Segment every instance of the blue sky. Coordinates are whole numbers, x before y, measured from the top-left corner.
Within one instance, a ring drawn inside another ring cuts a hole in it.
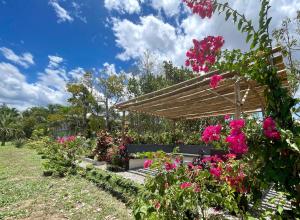
[[[222,17],[214,16],[211,20],[203,19],[191,14],[182,4],[180,0],[86,0],[0,0],[0,103],[6,103],[19,109],[24,109],[31,106],[38,105],[44,106],[50,103],[56,103],[65,104],[68,97],[65,87],[67,81],[80,76],[86,68],[98,70],[109,67],[113,72],[127,71],[143,54],[147,50],[151,51],[160,63],[164,60],[170,60],[178,66],[184,64],[185,52],[191,45],[191,38],[201,38],[208,35],[223,35],[225,39],[225,48],[247,48],[242,35],[238,33],[230,23],[225,24]],[[272,28],[277,27],[284,16],[294,16],[300,5],[299,0],[273,0],[271,12],[273,19]],[[251,19],[256,20],[259,0],[230,0],[234,7],[244,12]]]

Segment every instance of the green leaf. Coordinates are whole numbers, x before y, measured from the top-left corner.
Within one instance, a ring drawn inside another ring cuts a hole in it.
[[[246,41],[246,43],[248,43],[252,37],[253,35],[249,33],[247,36]]]
[[[226,2],[223,6],[223,12],[228,5],[228,2]]]
[[[240,19],[238,24],[238,28],[239,32],[241,28],[242,27],[243,21],[244,20]]]
[[[237,20],[237,12],[235,10],[233,14],[233,20],[235,24]]]
[[[227,21],[229,18],[231,14],[230,10],[227,10],[225,20]]]
[[[282,206],[278,206],[277,210],[280,215],[282,214],[283,210]]]

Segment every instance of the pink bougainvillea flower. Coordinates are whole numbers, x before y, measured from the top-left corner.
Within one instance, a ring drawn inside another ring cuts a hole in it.
[[[245,125],[245,120],[243,119],[238,119],[236,120],[232,120],[229,125],[230,127],[231,128],[237,130],[238,130],[242,129]]]
[[[211,0],[199,0],[201,1],[193,0],[183,0],[183,2],[185,2],[189,8],[191,8],[193,13],[196,14],[197,14],[202,18],[206,18],[204,17],[211,18],[213,11],[213,1]]]
[[[175,169],[176,169],[176,164],[174,163],[175,164],[167,162],[165,164],[165,169],[168,171]]]
[[[228,120],[232,117],[229,115],[225,115],[224,118],[224,120]]]
[[[197,184],[195,184],[194,188],[194,192],[199,193],[201,190],[199,185]]]
[[[224,156],[228,159],[235,159],[236,158],[236,154],[233,154],[231,153]]]
[[[152,165],[153,161],[151,160],[146,160],[144,163],[144,167],[145,169],[150,167]]]
[[[67,139],[68,142],[71,142],[76,140],[76,136],[68,136]]]
[[[216,74],[214,75],[210,78],[210,87],[214,89],[218,87],[219,83],[222,79],[222,76]]]
[[[214,156],[209,156],[202,159],[201,161],[204,163],[211,162],[212,163],[216,163],[223,162],[221,158],[217,155],[212,155]]]
[[[63,137],[58,137],[57,140],[58,143],[63,144],[65,143],[65,138]]]
[[[156,202],[154,206],[155,208],[156,209],[160,209],[161,206],[159,202]]]
[[[192,186],[192,183],[188,182],[185,182],[181,184],[180,187],[182,189],[184,189]]]
[[[227,141],[229,144],[230,152],[234,153],[235,154],[244,154],[248,152],[248,147],[246,143],[246,137],[244,133],[240,131],[239,133],[229,135],[226,139],[226,143]],[[237,131],[236,129],[235,132]]]
[[[181,158],[180,157],[176,157],[175,162],[175,163],[180,164],[181,162]]]
[[[215,63],[217,59],[216,58],[220,51],[222,46],[224,45],[224,41],[223,37],[219,36],[215,37],[213,36],[209,36],[200,41],[193,39],[193,47],[189,49],[186,53],[187,58],[186,63],[185,61],[186,66],[191,66],[194,72],[199,72],[201,71],[208,72],[210,67],[215,64]]]
[[[118,147],[120,148],[119,149],[124,151],[126,148],[126,146],[122,145]]]
[[[267,117],[263,122],[263,126],[264,134],[267,138],[275,140],[280,140],[281,138],[280,132],[277,130],[275,121],[271,118],[273,117]]]
[[[216,125],[214,126],[210,126],[206,127],[202,134],[202,142],[203,140],[206,144],[207,143],[215,141],[219,141],[220,139],[220,132],[221,134],[222,126],[220,125]]]
[[[194,167],[193,163],[191,162],[188,163],[188,168],[191,169],[195,168]]]
[[[222,167],[213,167],[211,168],[210,169],[210,174],[216,178],[219,178],[221,174],[222,169],[220,168]]]

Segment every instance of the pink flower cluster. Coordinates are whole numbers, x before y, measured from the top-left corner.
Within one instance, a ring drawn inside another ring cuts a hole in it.
[[[222,36],[216,36],[218,37],[211,36],[209,36],[198,42],[195,38],[193,41],[194,47],[193,47],[189,50],[188,50],[186,54],[187,58],[186,63],[185,61],[186,66],[191,66],[194,72],[199,72],[201,71],[208,72],[210,67],[215,64],[217,54],[220,52],[221,48],[224,44],[224,40]]]
[[[192,186],[192,183],[188,182],[185,182],[181,184],[180,187],[182,189],[184,189]]]
[[[201,1],[195,0],[183,0],[187,5],[188,7],[192,9],[193,13],[198,14],[201,18],[205,18],[206,17],[211,18],[213,11],[213,1],[211,0],[199,0]]]
[[[215,141],[219,141],[220,139],[220,132],[221,134],[222,126],[220,125],[216,125],[214,126],[210,126],[206,127],[202,134],[202,142],[203,140],[206,144],[207,143]]]
[[[144,167],[145,169],[150,167],[152,165],[153,161],[151,160],[146,160],[144,163]]]
[[[219,83],[222,79],[222,76],[218,75],[219,74],[214,74],[210,79],[210,87],[214,89],[217,88],[217,87]]]
[[[264,120],[263,124],[264,134],[267,138],[276,140],[280,140],[281,136],[279,131],[277,130],[275,121],[271,118],[273,117],[268,117]]]
[[[204,158],[200,161],[202,161],[202,163],[206,163],[209,162],[213,164],[221,162],[223,162],[223,160],[219,157],[217,156],[219,155],[212,155],[214,156],[209,156]]]
[[[211,167],[210,170],[210,174],[216,178],[218,178],[216,179],[220,178],[222,170],[222,168],[220,167]]]
[[[76,136],[69,136],[65,137],[59,137],[57,138],[57,142],[61,144],[64,144],[68,142],[72,142],[76,140]]]
[[[177,166],[176,163],[173,163],[167,162],[166,161],[165,166],[166,171],[170,171],[176,169]]]
[[[229,125],[231,129],[230,135],[226,138],[226,142],[230,143],[229,144],[230,151],[235,154],[243,154],[248,152],[248,147],[246,143],[246,135],[242,132],[242,128],[245,126],[245,122],[243,119],[239,119],[237,120],[232,120]]]

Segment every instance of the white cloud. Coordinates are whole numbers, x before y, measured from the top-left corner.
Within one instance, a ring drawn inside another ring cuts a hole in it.
[[[72,15],[73,15],[77,18],[81,20],[82,22],[87,23],[87,19],[84,15],[83,17],[83,13],[81,9],[81,4],[74,2],[72,2],[72,7],[74,10],[72,11]]]
[[[114,10],[118,11],[120,13],[130,13],[128,14],[138,13],[141,11],[140,2],[142,1],[138,0],[105,0],[104,3],[105,8],[111,11]]]
[[[151,6],[155,9],[160,11],[163,10],[167,16],[173,16],[178,14],[179,13],[181,1],[179,0],[151,0]]]
[[[139,22],[134,22],[127,19],[112,19],[113,29],[116,39],[116,43],[123,51],[116,56],[122,60],[139,59],[143,54],[147,50],[159,55],[161,60],[171,60],[177,65],[183,65],[186,51],[191,47],[193,38],[200,39],[209,35],[219,35],[224,36],[225,42],[225,48],[231,49],[234,48],[239,48],[243,50],[248,50],[249,46],[245,42],[245,35],[241,34],[230,20],[227,22],[224,21],[224,15],[219,16],[216,12],[211,19],[202,19],[197,15],[192,15],[189,9],[187,15],[185,12],[186,8],[179,5],[179,8],[185,17],[177,22],[167,23],[160,18],[152,15],[145,16],[141,16]],[[300,6],[300,2],[297,0],[272,0],[270,14],[273,18],[270,30],[279,26],[282,19],[286,16],[296,16],[296,11]],[[260,1],[237,0],[230,0],[229,2],[232,6],[245,14],[246,16],[254,21],[254,25],[257,26],[258,9],[260,8]],[[163,0],[159,1],[151,0],[152,6],[159,10],[165,10],[166,14],[176,14],[177,4],[180,1],[171,1]],[[168,13],[166,10],[170,10]]]
[[[104,70],[106,74],[110,75],[114,75],[118,74],[116,72],[115,64],[110,64],[106,62],[103,64],[103,70]]]
[[[120,53],[117,57],[122,60],[128,60],[132,58],[136,59],[142,55],[146,50],[152,51],[161,54],[162,56],[167,55],[175,50],[176,45],[174,44],[177,38],[176,33],[176,29],[169,24],[165,23],[152,15],[144,17],[140,17],[141,21],[139,24],[135,24],[127,19],[123,20],[115,19],[113,21],[113,29],[115,33],[117,39],[116,41],[118,46],[124,49],[124,52]]]
[[[1,47],[0,50],[5,58],[8,60],[13,62],[26,68],[30,67],[29,66],[34,64],[33,56],[32,54],[27,52],[28,53],[23,53],[22,55],[18,55],[14,53],[15,52],[10,49],[5,47]]]
[[[58,0],[50,0],[49,3],[49,5],[51,5],[55,11],[56,14],[58,18],[58,23],[65,22],[72,22],[74,20],[70,15],[68,11],[59,5]]]
[[[63,61],[63,58],[58,56],[49,55],[48,57],[49,59],[49,63],[48,67],[51,68],[55,68],[59,66]]]
[[[72,80],[78,81],[85,71],[79,67],[69,71],[60,65],[63,60],[63,58],[55,56],[49,56],[49,63],[43,72],[38,73],[38,80],[34,83],[29,83],[23,73],[14,65],[4,62],[0,62],[0,103],[6,103],[21,110],[34,106],[45,106],[49,104],[67,104],[67,100],[69,96],[68,92],[66,90],[66,83]]]
[[[67,73],[71,76],[71,77],[73,80],[78,81],[80,80],[83,75],[84,75],[85,71],[83,68],[79,67],[74,69],[73,69]]]
[[[8,104],[21,110],[25,109],[32,106],[41,106],[46,105],[50,103],[57,103],[61,104],[65,103],[67,97],[67,93],[60,90],[56,90],[52,88],[48,87],[39,81],[35,83],[28,83],[25,76],[21,73],[17,67],[9,63],[1,62],[0,65],[0,102]]]

